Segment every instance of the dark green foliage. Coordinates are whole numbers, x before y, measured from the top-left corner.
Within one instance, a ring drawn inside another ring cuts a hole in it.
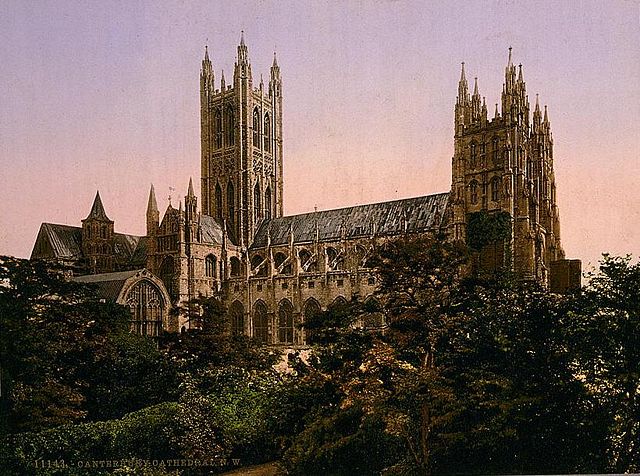
[[[172,442],[176,424],[177,405],[173,403],[165,403],[138,411],[118,420],[70,425],[65,425],[38,433],[30,432],[11,435],[0,442],[0,463],[4,474],[27,475],[36,474],[34,462],[39,460],[64,461],[68,464],[94,460],[119,460],[132,458],[145,459],[180,458],[179,453]],[[50,471],[38,469],[37,474],[98,474],[98,470],[94,469],[89,471],[69,469],[61,471],[54,468]]]
[[[317,419],[303,431],[284,455],[283,462],[289,474],[296,475],[373,475],[378,474],[395,460],[400,452],[401,444],[399,439],[385,432],[384,422],[379,417],[367,416],[360,408],[353,407],[327,417]]]
[[[511,238],[511,215],[507,212],[490,213],[483,211],[471,213],[467,215],[467,243],[470,248],[477,251],[481,250],[484,246],[502,241],[509,241]]]

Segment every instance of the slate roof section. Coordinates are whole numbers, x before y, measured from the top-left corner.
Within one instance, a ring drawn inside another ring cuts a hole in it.
[[[223,229],[219,222],[213,217],[206,215],[202,214],[200,220],[201,229],[202,235],[202,241],[206,243],[211,243],[222,244],[223,238]]]
[[[47,223],[42,223],[32,252],[31,259],[59,259],[72,261],[82,259],[82,228],[66,225]],[[147,257],[147,238],[143,237],[118,233],[114,233],[114,239],[115,257],[118,264],[129,266],[145,266]]]
[[[294,243],[313,242],[316,238],[316,229],[319,241],[330,241],[340,239],[344,234],[344,238],[352,238],[376,235],[394,235],[406,232],[423,232],[437,229],[444,215],[449,196],[449,192],[425,196],[308,213],[277,218],[262,222],[250,248],[261,248],[267,246],[269,234],[271,239],[271,245],[280,245],[289,243],[289,234],[292,229]]]
[[[138,270],[90,275],[74,277],[73,280],[77,282],[89,284],[96,286],[98,297],[102,298],[108,301],[116,301],[126,281],[133,276],[142,271],[142,269]]]
[[[106,214],[98,191],[95,196],[91,211],[86,219],[97,219],[107,221],[111,221]]]

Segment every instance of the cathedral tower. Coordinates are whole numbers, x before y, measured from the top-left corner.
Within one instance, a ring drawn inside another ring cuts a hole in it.
[[[110,272],[114,270],[114,222],[108,218],[104,209],[99,193],[97,192],[89,215],[82,222],[82,253],[85,258],[87,270],[93,274]]]
[[[547,111],[542,118],[537,96],[532,122],[530,118],[530,107],[521,65],[517,67],[513,64],[510,49],[501,99],[501,113],[496,103],[494,118],[489,119],[485,99],[480,96],[477,78],[474,82],[474,91],[470,96],[463,62],[455,109],[454,155],[452,161],[451,220],[449,229],[453,238],[465,241],[479,251],[479,266],[484,270],[511,269],[521,278],[547,283],[552,263],[565,257],[561,246],[553,167],[553,142]]]
[[[237,245],[245,247],[250,244],[262,220],[283,216],[282,128],[282,86],[279,67],[274,54],[268,86],[260,79],[259,86],[254,88],[247,46],[242,35],[238,48],[232,84],[227,85],[222,71],[220,79],[220,89],[216,89],[214,70],[206,47],[200,77],[201,111],[201,194],[203,214],[215,217],[220,223],[225,222],[230,237]]]

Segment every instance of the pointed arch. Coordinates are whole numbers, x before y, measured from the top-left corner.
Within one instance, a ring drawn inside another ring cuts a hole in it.
[[[254,214],[256,225],[261,220],[262,216],[262,210],[261,191],[260,184],[256,182],[254,189]]]
[[[152,281],[148,279],[143,279],[135,284],[127,291],[126,298],[126,303],[131,313],[131,331],[141,335],[155,337],[159,336],[163,327],[163,318],[165,311],[169,303],[165,302],[161,289]]]
[[[228,314],[231,328],[231,334],[235,336],[244,335],[244,318],[245,312],[244,305],[240,301],[236,300],[230,305]]]
[[[499,177],[495,176],[491,179],[490,185],[491,189],[491,200],[495,202],[499,201],[501,197],[501,181]]]
[[[268,267],[268,263],[263,263],[265,260],[261,255],[257,254],[252,257],[251,262],[251,268],[254,273],[254,276],[259,277],[266,277],[268,273],[267,271]]]
[[[293,344],[294,328],[293,306],[288,299],[284,299],[279,303],[278,310],[278,343]]]
[[[332,302],[329,306],[329,309],[333,310],[337,310],[345,307],[349,304],[348,303],[345,297],[341,296],[337,296]]]
[[[235,119],[234,110],[232,106],[227,106],[225,112],[226,124],[225,122],[226,136],[226,146],[233,146],[235,143]]]
[[[215,148],[222,148],[223,128],[223,124],[222,113],[220,109],[216,108],[214,112],[214,140]]]
[[[255,107],[253,113],[253,146],[260,149],[260,115],[258,107]]]
[[[268,310],[266,305],[263,300],[259,300],[254,303],[253,310],[253,337],[259,342],[265,344],[269,343],[269,333]]]
[[[236,277],[241,276],[242,272],[242,268],[240,259],[236,256],[232,256],[230,259],[230,269],[231,277]]]
[[[339,252],[333,247],[327,247],[326,250],[327,265],[328,269],[334,271],[343,269],[343,258]]]
[[[469,184],[469,193],[470,203],[473,204],[477,204],[478,202],[478,195],[479,189],[478,183],[474,178]]]
[[[268,186],[265,192],[265,219],[271,219],[272,197],[271,188]]]
[[[205,276],[208,278],[215,278],[217,271],[217,260],[216,255],[210,254],[205,257]]]
[[[223,212],[223,207],[222,190],[219,183],[216,183],[215,192],[215,216],[220,220],[222,220]]]
[[[227,197],[228,219],[231,224],[235,223],[235,192],[234,185],[230,179],[227,186]]]
[[[303,308],[303,322],[306,323],[314,319],[322,313],[321,307],[318,301],[314,298],[310,298],[305,301]],[[313,331],[310,329],[304,328],[305,339],[305,343],[313,341]]]
[[[279,269],[282,264],[287,260],[287,255],[281,252],[277,252],[274,257],[274,263],[276,268]],[[292,275],[292,267],[290,262],[285,265],[282,269],[279,274],[286,275]]]
[[[263,132],[264,138],[264,147],[265,151],[270,152],[271,150],[271,130],[270,115],[267,113],[264,118]]]
[[[317,260],[315,260],[313,255],[308,250],[303,248],[299,251],[298,256],[301,270],[304,272],[317,272]]]

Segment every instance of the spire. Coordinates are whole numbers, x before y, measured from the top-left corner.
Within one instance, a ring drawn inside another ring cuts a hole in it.
[[[194,191],[193,188],[192,179],[191,177],[189,181],[187,197],[191,198],[195,197]]]
[[[548,118],[547,105],[545,105],[544,108],[544,117],[543,122],[546,124],[550,123],[549,122]]]
[[[476,76],[474,79],[474,96],[477,95],[479,95],[478,90],[478,81]]]
[[[111,221],[106,214],[98,191],[97,191],[91,210],[89,214],[86,219],[95,219],[106,220]]]
[[[498,104],[499,103],[495,103],[495,106],[494,119],[497,119],[499,117]]]
[[[206,43],[205,46],[205,52],[204,61],[209,61],[208,49],[208,45]]]
[[[512,48],[510,45],[509,50],[508,61],[507,68],[510,68],[512,65]]]
[[[519,67],[518,77],[518,81],[521,82],[523,81],[522,66],[522,64],[519,64],[518,69]]]
[[[226,83],[224,74],[224,70],[221,70],[221,91],[224,91],[226,88]]]
[[[158,212],[158,208],[155,193],[153,184],[151,184],[148,203],[147,212],[148,214],[154,212]]]
[[[238,63],[241,64],[247,64],[248,62],[248,50],[245,44],[244,37],[244,32],[242,29],[241,34],[240,44],[237,49]]]
[[[274,51],[273,59],[272,68],[274,68],[278,67],[276,53],[276,51]]]
[[[539,94],[536,93],[536,98],[535,111],[533,112],[540,112],[539,101]]]
[[[466,63],[462,62],[461,74],[458,89],[458,94],[457,103],[460,105],[468,105],[469,102],[468,85],[465,75],[465,70],[464,65]]]
[[[245,46],[244,37],[244,30],[241,30],[241,35],[240,46]]]

